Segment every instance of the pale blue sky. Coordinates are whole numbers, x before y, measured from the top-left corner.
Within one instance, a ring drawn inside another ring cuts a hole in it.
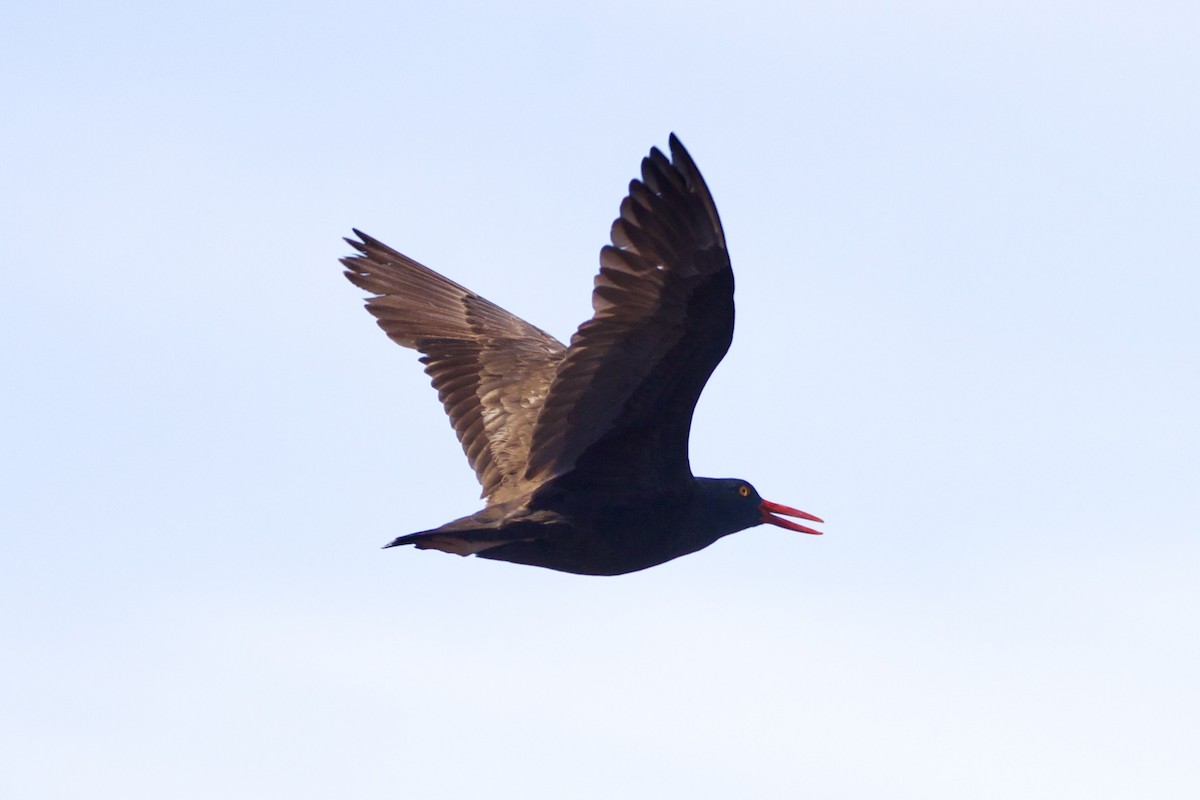
[[[836,798],[1180,798],[1200,796],[1194,746],[1200,738],[1197,500],[1200,495],[1200,13],[1194,3],[896,3],[697,4],[41,3],[10,8],[0,32],[3,113],[0,125],[0,453],[0,644],[6,654],[0,701],[0,794],[7,798]],[[478,489],[418,363],[377,330],[336,264],[355,225],[565,339],[587,314],[598,250],[641,156],[674,130],[707,176],[724,220],[739,286],[736,343],[700,402],[691,449],[698,474],[749,477],[766,496],[825,517],[823,539],[763,526],[651,571],[605,580],[379,546],[476,509]]]

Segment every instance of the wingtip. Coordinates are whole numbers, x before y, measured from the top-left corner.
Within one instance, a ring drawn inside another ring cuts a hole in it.
[[[345,240],[357,248],[365,252],[367,248],[383,248],[387,246],[380,241],[356,228],[351,228],[354,235],[358,237],[358,241],[346,238]]]
[[[669,146],[672,158],[672,163],[678,168],[683,168],[690,172],[698,173],[696,166],[687,149],[675,134],[671,133],[669,137]]]
[[[683,161],[694,164],[687,149],[676,134],[673,131],[669,136],[669,146],[672,156],[672,161],[677,164]]]

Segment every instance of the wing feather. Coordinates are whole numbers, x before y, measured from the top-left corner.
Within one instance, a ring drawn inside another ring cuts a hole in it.
[[[691,478],[687,444],[693,408],[708,378],[728,349],[734,328],[733,279],[720,221],[707,186],[681,142],[672,134],[670,141],[671,160],[655,147],[643,161],[641,180],[633,180],[611,230],[612,245],[603,247],[593,294],[593,317],[580,326],[558,368],[535,426],[526,477],[534,485],[560,478],[581,485],[610,484],[631,492],[645,486],[659,490],[679,486]]]
[[[565,347],[550,335],[413,260],[356,230],[359,241],[346,239],[360,254],[342,259],[348,280],[372,294],[365,306],[392,341],[423,353],[421,359],[490,505],[521,497],[530,490],[523,477],[531,445],[534,424]]]

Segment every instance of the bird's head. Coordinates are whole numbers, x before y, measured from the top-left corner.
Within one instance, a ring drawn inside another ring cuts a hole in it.
[[[784,518],[780,515],[799,518],[815,522],[824,522],[820,518],[791,507],[765,500],[749,482],[741,479],[697,479],[704,513],[710,515],[709,524],[715,523],[722,529],[722,535],[765,523],[791,530],[820,536],[822,532]]]

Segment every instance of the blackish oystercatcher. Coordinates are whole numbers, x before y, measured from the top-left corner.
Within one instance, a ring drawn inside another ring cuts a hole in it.
[[[580,326],[567,347],[545,332],[357,230],[358,241],[346,239],[360,254],[342,259],[349,281],[372,294],[365,306],[393,342],[417,350],[483,490],[485,509],[431,530],[401,536],[386,546],[407,545],[543,567],[577,574],[614,575],[641,570],[702,549],[725,535],[764,523],[814,535],[821,533],[777,514],[821,522],[816,516],[765,500],[743,479],[694,478],[689,465],[688,442],[694,407],[707,380],[731,344],[734,325],[734,280],[718,213],[703,178],[679,139],[670,135],[670,160],[655,147],[641,163],[641,180],[633,180],[611,230],[612,245],[603,247],[592,297],[594,316]]]

